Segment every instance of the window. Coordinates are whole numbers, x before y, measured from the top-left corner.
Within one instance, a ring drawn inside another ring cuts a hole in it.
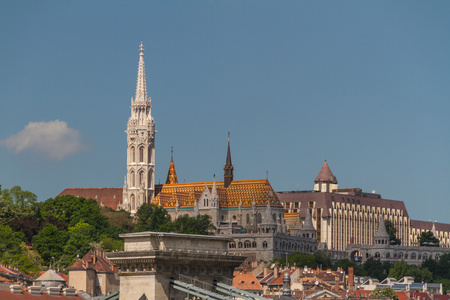
[[[260,213],[258,213],[258,223],[261,223],[262,221],[262,217]]]
[[[131,158],[131,162],[135,162],[135,147],[131,147],[130,152]]]
[[[246,223],[249,224],[250,224],[250,217],[248,213],[246,216]]]
[[[264,240],[262,244],[263,248],[267,248],[268,246],[267,242],[265,241]]]
[[[135,174],[133,170],[130,174],[130,181],[131,181],[130,183],[131,187],[135,187]]]
[[[140,163],[144,162],[144,148],[142,145],[139,149],[139,162],[142,162]]]
[[[249,242],[248,240],[244,242],[244,248],[251,248],[251,245],[250,240]]]
[[[144,185],[144,172],[142,171],[140,172],[139,173],[139,186]]]
[[[257,244],[254,240],[252,243],[252,248],[257,248]]]

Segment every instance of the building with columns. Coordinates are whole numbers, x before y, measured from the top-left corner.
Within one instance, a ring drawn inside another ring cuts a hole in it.
[[[126,133],[127,135],[127,173],[124,181],[122,203],[121,208],[131,212],[135,213],[140,206],[145,203],[149,203],[153,200],[155,187],[154,185],[155,159],[155,123],[151,113],[151,98],[147,96],[146,80],[145,75],[144,52],[143,44],[141,43],[139,51],[140,51],[136,89],[135,97],[131,99],[131,115],[128,120]]]
[[[375,245],[375,233],[379,227],[380,219],[392,221],[397,231],[397,236],[404,246],[417,245],[417,236],[422,232],[434,229],[442,247],[448,247],[449,241],[450,225],[437,223],[435,228],[432,222],[415,221],[410,219],[405,205],[403,201],[383,199],[380,194],[366,193],[357,188],[339,189],[338,182],[326,160],[314,181],[314,190],[308,191],[277,192],[277,194],[285,209],[286,224],[289,232],[295,231],[299,223],[306,218],[307,208],[311,210],[314,227],[317,231],[317,243],[324,245],[330,250],[345,251],[347,245],[358,244]]]

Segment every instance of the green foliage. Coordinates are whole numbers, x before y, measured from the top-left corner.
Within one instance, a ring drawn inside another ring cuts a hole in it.
[[[123,251],[124,249],[124,244],[123,240],[114,239],[110,237],[103,237],[101,241],[103,250],[107,252],[118,251]]]
[[[208,215],[199,215],[195,217],[190,217],[187,215],[182,215],[175,220],[167,226],[162,229],[167,231],[188,234],[197,234],[204,235],[213,234],[215,229],[214,225],[212,225],[211,221],[211,217]]]
[[[432,274],[427,267],[423,267],[419,268],[418,266],[413,265],[409,265],[402,261],[399,261],[394,263],[393,267],[390,270],[388,276],[396,278],[398,280],[405,276],[409,276],[413,277],[415,282],[432,282],[433,278]]]
[[[325,251],[318,250],[320,251],[315,251],[313,254],[315,261],[319,267],[320,267],[323,269],[327,269],[332,267],[332,263],[328,253]]]
[[[49,199],[42,204],[41,214],[44,220],[49,217],[53,217],[60,222],[66,222],[69,226],[73,226],[81,221],[89,224],[95,227],[100,232],[109,225],[106,217],[101,214],[99,206],[94,199],[86,199],[82,197],[77,197],[70,195],[63,195],[65,196],[60,196],[53,199]]]
[[[0,225],[0,261],[6,264],[15,266],[22,272],[32,275],[36,274],[39,270],[41,260],[38,254],[29,250],[24,241],[24,235],[19,232],[15,232],[8,226]]]
[[[52,263],[54,259],[58,260],[57,259],[64,254],[64,247],[69,237],[68,231],[60,231],[55,225],[48,223],[41,230],[38,235],[34,236],[32,240],[34,247],[39,253],[43,260],[43,264],[48,266]]]
[[[386,230],[390,237],[390,243],[393,245],[399,245],[401,244],[401,240],[396,237],[397,230],[396,229],[393,223],[389,220],[385,220],[385,226]]]
[[[368,276],[379,279],[380,281],[386,278],[389,273],[390,267],[391,269],[391,263],[387,262],[382,263],[379,259],[370,258],[363,264],[363,268],[367,275]]]
[[[101,206],[103,207],[100,207],[100,213],[107,218],[108,222],[112,225],[111,226],[123,228],[120,230],[116,230],[121,232],[122,233],[128,233],[133,231],[134,227],[133,218],[131,217],[129,212],[123,210],[119,211],[116,211],[111,208],[105,206]]]
[[[386,287],[382,288],[378,288],[374,289],[370,295],[370,297],[378,299],[397,299],[397,296],[394,290],[390,287]]]
[[[170,216],[164,208],[151,204],[146,203],[141,206],[136,213],[137,223],[135,232],[150,231],[169,231],[168,227],[170,227],[171,220]]]
[[[66,257],[66,263],[61,266],[62,268],[69,267],[74,261],[78,254],[81,257],[85,255],[90,249],[90,243],[98,240],[97,232],[95,227],[86,223],[80,222],[73,227],[69,227],[69,238],[64,246],[63,251]]]
[[[37,199],[36,195],[28,191],[24,191],[18,186],[14,186],[13,188],[9,189],[0,190],[0,224],[8,225],[19,216],[36,216],[39,211],[39,205],[36,201]]]
[[[435,237],[431,231],[423,231],[418,237],[418,239],[420,246],[427,246],[438,247],[439,245],[439,239]]]
[[[333,265],[333,269],[341,268],[343,270],[347,273],[348,273],[348,269],[349,267],[353,267],[354,271],[354,274],[360,276],[367,276],[367,272],[364,270],[363,265],[353,262],[348,259],[341,259],[343,260],[336,261]]]

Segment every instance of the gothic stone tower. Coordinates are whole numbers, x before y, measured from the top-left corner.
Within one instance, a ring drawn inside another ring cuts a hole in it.
[[[140,206],[145,203],[149,203],[153,200],[154,192],[155,144],[155,126],[153,117],[151,115],[151,97],[147,98],[144,57],[144,48],[142,42],[139,49],[140,53],[136,90],[135,97],[131,99],[131,115],[128,121],[126,133],[127,133],[127,173],[123,190],[123,203],[122,208],[131,212],[135,213]]]

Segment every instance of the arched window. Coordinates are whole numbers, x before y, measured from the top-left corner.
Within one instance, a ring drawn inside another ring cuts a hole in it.
[[[423,260],[426,260],[428,258],[428,254],[427,253],[423,254],[423,258],[422,256]]]
[[[276,222],[276,214],[273,214],[273,221]]]
[[[380,258],[380,253],[378,252],[375,253],[375,258]]]
[[[386,258],[390,258],[390,252],[387,252],[386,254]]]
[[[247,225],[250,224],[250,217],[248,213],[246,216],[246,221]]]
[[[135,175],[134,171],[131,171],[130,176],[130,182],[131,180],[130,185],[131,187],[135,187]]]
[[[131,210],[135,210],[136,206],[135,205],[135,198],[134,193],[133,196],[132,194],[130,198],[131,206]]]
[[[257,244],[254,240],[252,243],[252,248],[257,248]]]
[[[135,147],[133,146],[130,148],[131,162],[135,162]]]
[[[229,245],[229,248],[236,248],[236,243],[235,242],[231,242]]]
[[[268,246],[267,242],[265,241],[264,240],[262,244],[263,248],[267,248]]]
[[[144,172],[142,171],[140,172],[139,173],[139,186],[143,185],[144,183]]]
[[[250,240],[249,242],[248,240],[244,242],[244,248],[251,248],[251,245]]]
[[[262,222],[262,217],[260,213],[258,213],[258,224]]]
[[[242,242],[239,242],[238,244],[238,248],[242,248]]]
[[[411,259],[416,259],[416,253],[412,253],[411,255]]]
[[[142,162],[140,163],[144,162],[144,148],[142,145],[139,149],[139,162]]]

